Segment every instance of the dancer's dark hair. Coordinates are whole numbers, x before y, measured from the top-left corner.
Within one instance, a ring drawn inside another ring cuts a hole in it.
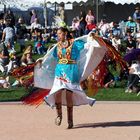
[[[67,28],[63,27],[61,27],[57,29],[65,33],[67,33],[67,39],[72,39],[72,35],[71,37],[70,32]]]

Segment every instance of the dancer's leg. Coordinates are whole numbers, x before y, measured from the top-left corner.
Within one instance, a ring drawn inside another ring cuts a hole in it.
[[[66,94],[67,108],[67,113],[68,125],[68,129],[71,129],[73,126],[73,98],[72,100],[73,93],[71,91],[67,90],[66,89]]]
[[[60,124],[61,126],[62,118],[62,101],[61,100],[62,96],[61,92],[63,91],[58,91],[60,92],[56,93],[55,98],[55,103],[56,107],[57,117],[55,120],[55,124],[59,126]]]

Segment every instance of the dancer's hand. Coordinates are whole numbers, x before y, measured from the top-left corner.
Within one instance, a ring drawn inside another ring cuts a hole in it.
[[[44,60],[40,59],[35,63],[39,66],[40,69],[42,66],[42,61]]]

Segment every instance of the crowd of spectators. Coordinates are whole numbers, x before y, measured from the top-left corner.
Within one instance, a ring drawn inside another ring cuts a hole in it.
[[[52,39],[57,41],[57,37],[56,33],[57,29],[55,28],[44,28],[40,23],[38,19],[37,14],[33,9],[31,13],[32,13],[30,21],[30,25],[27,26],[24,21],[23,17],[19,17],[18,21],[16,21],[14,15],[11,10],[7,10],[6,14],[0,14],[0,39],[1,43],[0,48],[0,70],[4,75],[0,81],[5,84],[4,79],[7,78],[8,74],[11,70],[13,68],[24,65],[25,66],[32,63],[36,61],[32,58],[32,54],[39,54],[37,55],[45,54],[47,50],[46,46]],[[71,34],[74,38],[90,33],[88,32],[93,32],[105,39],[109,41],[120,54],[124,55],[131,52],[133,49],[140,48],[140,8],[136,6],[134,13],[128,17],[125,18],[128,19],[123,21],[117,22],[113,21],[108,23],[106,18],[101,19],[99,23],[96,22],[96,18],[92,10],[89,9],[87,13],[81,10],[78,16],[74,17],[70,27]],[[108,72],[106,78],[111,80],[105,82],[105,88],[109,87],[110,83],[114,83],[115,79],[108,68]],[[33,45],[26,46],[26,41],[32,41]],[[15,48],[15,43],[19,44],[19,49],[18,47],[19,52],[17,52]],[[129,92],[133,90],[133,85],[131,86],[131,90],[127,88],[126,92]],[[129,74],[129,68],[133,62],[128,65],[128,76]],[[10,87],[10,85],[8,82],[7,86],[0,86],[3,87]],[[20,52],[21,56],[16,56]],[[135,83],[134,88],[138,85]]]

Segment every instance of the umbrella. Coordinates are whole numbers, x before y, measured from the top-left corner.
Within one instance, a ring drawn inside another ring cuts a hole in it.
[[[124,56],[124,60],[128,62],[128,63],[133,61],[137,59],[140,54],[140,49],[138,48],[136,49],[134,49],[129,53]]]

